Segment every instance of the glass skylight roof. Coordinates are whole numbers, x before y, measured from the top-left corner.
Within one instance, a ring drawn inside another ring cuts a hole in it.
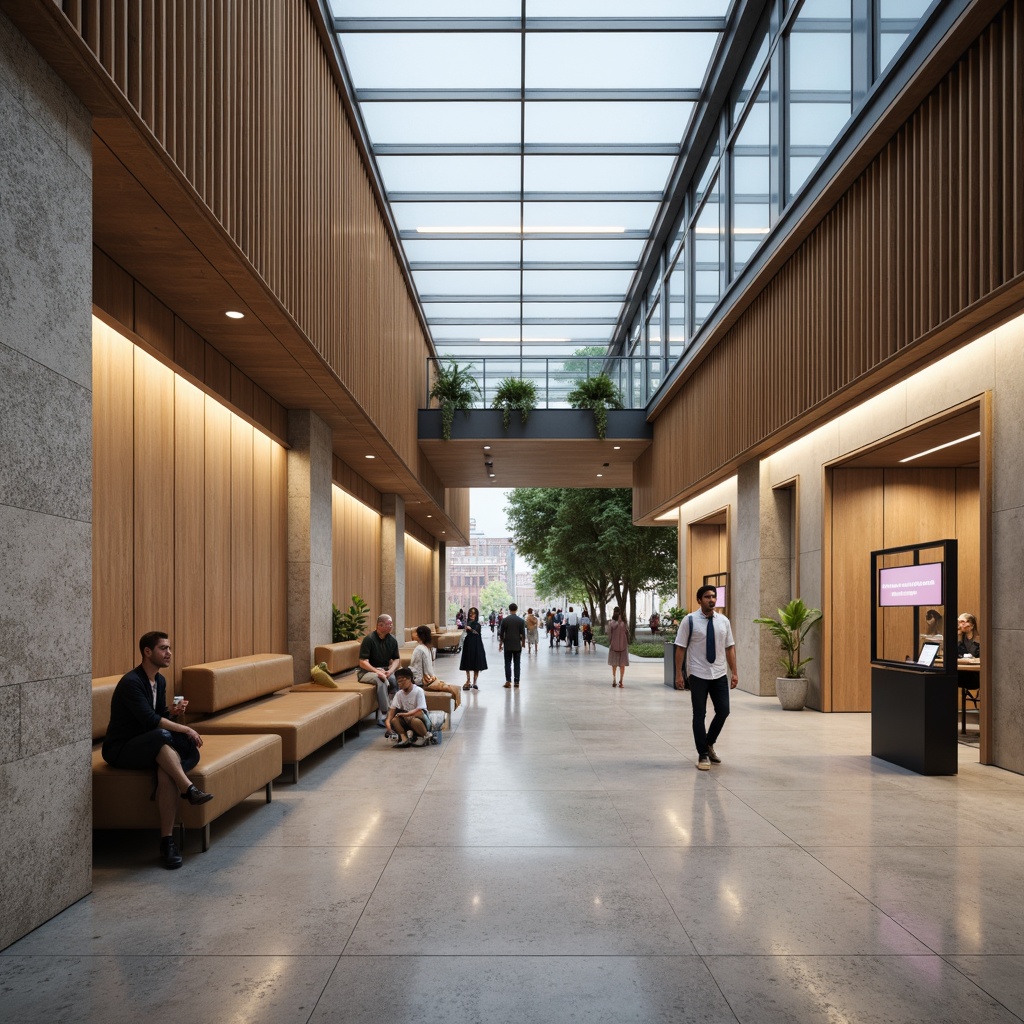
[[[438,353],[463,359],[528,350],[531,354],[566,355],[585,345],[608,344],[725,27],[731,0],[516,0],[331,0],[336,31],[366,131]]]

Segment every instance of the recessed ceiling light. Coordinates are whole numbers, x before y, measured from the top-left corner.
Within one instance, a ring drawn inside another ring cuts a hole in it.
[[[603,473],[598,473],[595,475],[599,478],[603,477]]]
[[[924,451],[900,460],[901,463],[906,463],[955,445],[971,440],[980,436],[980,431],[978,431]]]
[[[621,450],[621,446],[617,445],[615,445],[614,447],[613,445],[613,450]]]
[[[372,454],[368,454],[363,457],[366,459],[371,460],[376,458],[376,456]]]
[[[238,311],[230,310],[226,311],[225,315],[229,318],[238,320],[244,318],[244,313]]]
[[[491,449],[491,446],[489,445],[484,445],[483,448],[483,450],[487,451]]]
[[[428,518],[432,518],[432,514],[428,514],[427,517]]]
[[[494,478],[496,474],[492,472],[489,475],[490,478]]]

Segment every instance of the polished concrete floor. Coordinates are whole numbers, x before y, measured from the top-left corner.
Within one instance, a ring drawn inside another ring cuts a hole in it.
[[[168,873],[155,863],[156,836],[110,832],[96,837],[94,893],[0,954],[0,1021],[133,1022],[560,1022],[1006,1022],[1024,1019],[1024,778],[977,764],[977,750],[961,745],[958,777],[923,778],[869,757],[869,716],[782,712],[776,701],[735,692],[732,715],[718,747],[725,762],[708,773],[695,771],[687,697],[662,686],[660,664],[633,665],[622,690],[612,690],[603,652],[575,657],[543,648],[526,662],[520,691],[505,691],[494,645],[491,664],[438,748],[392,750],[374,726],[305,760],[299,784],[280,783],[269,807],[256,796],[215,823],[213,847],[204,855],[193,837],[183,869]],[[439,673],[455,682],[454,659],[438,659]]]

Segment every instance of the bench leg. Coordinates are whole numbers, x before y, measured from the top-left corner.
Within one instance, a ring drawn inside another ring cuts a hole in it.
[[[267,783],[265,788],[266,798],[266,803],[268,804],[272,802],[272,788],[273,784],[272,781]]]
[[[207,823],[202,830],[202,851],[207,852],[210,846],[211,828],[210,823]]]

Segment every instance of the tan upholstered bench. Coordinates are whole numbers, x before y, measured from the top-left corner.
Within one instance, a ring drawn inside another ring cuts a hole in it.
[[[263,655],[249,656],[187,667],[183,670],[181,688],[189,703],[189,711],[212,716],[191,724],[201,735],[235,735],[251,733],[273,733],[281,738],[283,763],[292,766],[293,781],[298,782],[298,763],[309,754],[354,726],[361,719],[359,694],[303,693],[277,692],[291,687],[294,680],[291,655]]]
[[[178,809],[181,842],[184,846],[184,829],[201,829],[203,851],[210,847],[210,822],[263,788],[267,804],[272,800],[272,782],[282,771],[282,744],[277,735],[205,736],[199,764],[186,774],[197,787],[213,794],[213,800],[195,807],[183,801]],[[92,755],[93,828],[98,829],[124,829],[157,828],[159,824],[155,803],[151,800],[154,784],[154,771],[112,768],[102,759],[101,746],[96,745]],[[109,721],[111,698],[120,676],[93,679],[92,697],[93,739],[98,741],[105,734]]]

